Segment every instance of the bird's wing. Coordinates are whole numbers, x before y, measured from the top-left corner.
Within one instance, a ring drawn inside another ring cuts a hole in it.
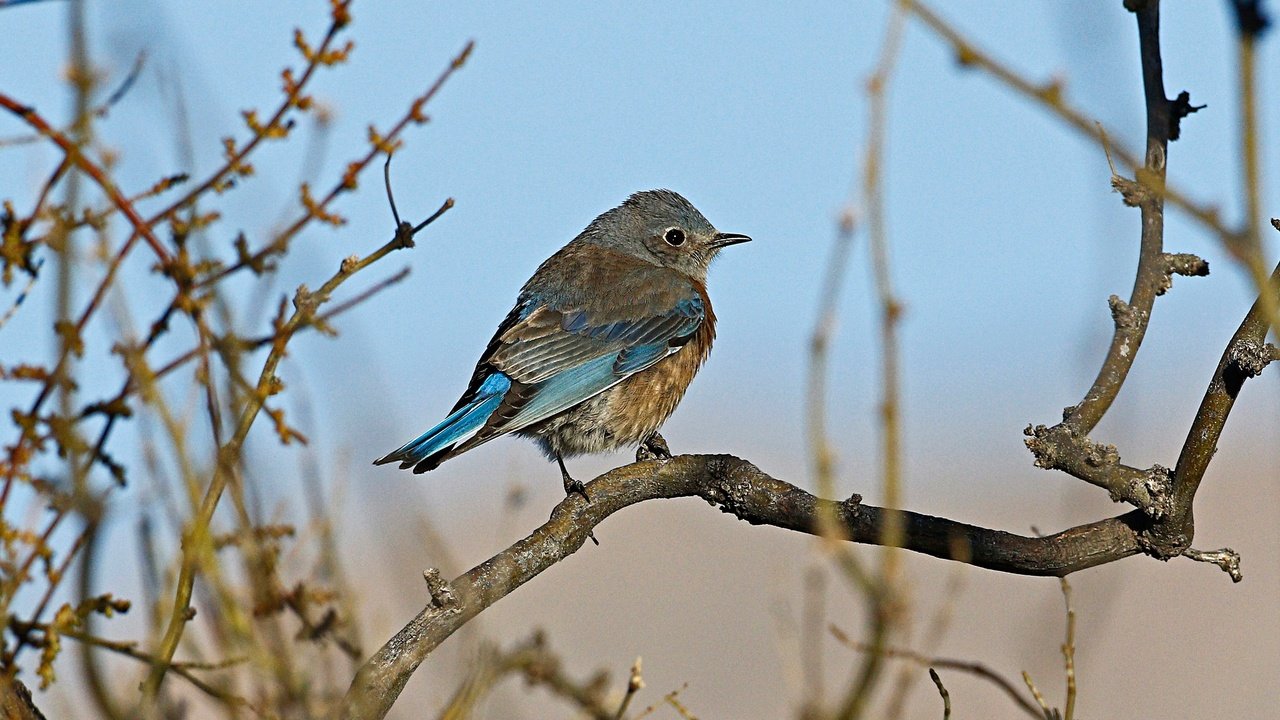
[[[498,336],[499,344],[484,362],[513,380],[513,391],[491,417],[491,431],[478,433],[478,437],[515,431],[538,422],[590,398],[679,350],[695,333],[705,317],[705,308],[701,297],[690,286],[690,294],[665,310],[638,317],[612,319],[605,313],[583,309],[558,309],[550,304],[535,304],[522,319]]]

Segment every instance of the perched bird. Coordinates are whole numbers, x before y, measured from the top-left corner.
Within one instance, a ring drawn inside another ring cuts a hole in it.
[[[637,459],[671,457],[658,429],[674,410],[710,350],[715,333],[715,319],[705,285],[708,266],[722,248],[751,240],[745,235],[719,232],[684,197],[667,189],[635,193],[622,204],[600,215],[578,236],[544,262],[520,291],[515,305],[495,333],[476,366],[470,384],[449,415],[437,425],[374,463],[398,462],[418,474],[507,432],[531,438],[559,465],[566,493],[584,492],[565,467],[563,458],[639,444]]]

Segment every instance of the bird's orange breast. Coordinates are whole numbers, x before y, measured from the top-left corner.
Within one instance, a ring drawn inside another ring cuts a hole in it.
[[[716,319],[704,287],[698,286],[697,290],[701,296],[705,316],[692,338],[680,349],[648,369],[631,376],[613,388],[607,401],[605,423],[619,442],[629,444],[641,442],[658,429],[674,411],[698,370],[708,357],[714,340]]]

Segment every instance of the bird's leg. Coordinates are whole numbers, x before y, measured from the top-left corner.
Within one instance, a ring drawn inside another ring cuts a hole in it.
[[[567,496],[577,493],[581,495],[585,502],[590,502],[583,484],[570,476],[561,456],[557,454],[556,459],[562,474],[563,485]],[[588,531],[587,536],[597,547],[600,544],[592,531]]]
[[[584,500],[589,502],[590,500],[585,490],[585,486],[579,481],[571,477],[561,457],[557,453],[556,460],[562,474],[564,488],[566,495],[570,495],[574,493],[581,495]]]
[[[663,461],[670,460],[672,456],[668,445],[664,438],[658,433],[654,432],[643,441],[637,449],[636,454],[636,461],[641,462],[654,459]]]

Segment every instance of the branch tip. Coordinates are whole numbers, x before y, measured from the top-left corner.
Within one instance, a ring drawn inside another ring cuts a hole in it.
[[[395,224],[399,228],[403,225],[398,212],[394,199],[390,175],[390,165],[395,149],[394,147],[388,147],[384,164],[384,183],[388,200]]]
[[[1218,566],[1231,577],[1233,583],[1241,582],[1243,578],[1240,566],[1241,556],[1231,548],[1224,548],[1212,551],[1200,551],[1193,548],[1187,548],[1180,554],[1195,561],[1200,562],[1212,563]]]
[[[944,706],[943,719],[948,720],[951,716],[951,702],[949,693],[945,687],[939,675],[934,668],[930,667],[928,670],[928,674],[935,685],[943,701]]]

